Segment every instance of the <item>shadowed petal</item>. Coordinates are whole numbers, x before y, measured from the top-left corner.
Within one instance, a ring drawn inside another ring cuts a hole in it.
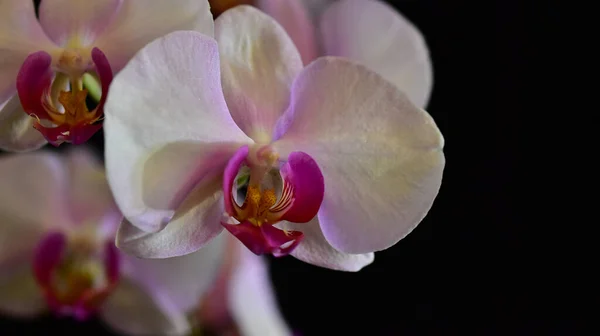
[[[36,130],[33,126],[36,120],[25,113],[22,107],[18,96],[16,94],[3,105],[0,105],[0,149],[12,152],[24,152],[36,150],[47,144],[46,140],[40,132]]]
[[[83,1],[61,0],[44,0],[40,2],[39,11],[39,20],[46,34],[57,44],[63,46],[67,44],[69,40],[73,40],[84,45],[89,45],[107,26],[111,21],[121,5],[122,0],[105,0]]]
[[[0,272],[0,313],[16,317],[34,317],[44,311],[46,307],[46,303],[33,275],[30,264],[27,262],[19,268],[9,273],[3,268]]]
[[[325,55],[342,56],[355,60],[365,65],[396,85],[405,92],[414,104],[422,108],[426,106],[430,96],[433,84],[432,65],[424,38],[415,26],[389,5],[380,1],[368,0],[341,0],[331,5],[323,14],[320,21],[320,25]]]
[[[238,254],[233,267],[229,287],[230,294],[228,300],[233,317],[245,336],[288,336],[293,335],[279,311],[270,280],[266,262],[262,257],[254,255],[250,251],[238,244],[232,253]]]
[[[217,238],[204,248],[197,252],[180,257],[163,259],[140,259],[130,256],[123,256],[123,262],[125,279],[105,304],[102,311],[102,315],[107,322],[117,330],[131,334],[185,335],[189,332],[190,327],[187,321],[187,315],[198,303],[203,295],[215,279],[224,251],[222,238]]]
[[[57,48],[47,37],[40,26],[35,15],[34,5],[32,1],[12,0],[1,0],[0,5],[0,102],[0,106],[16,93],[15,81],[20,67],[27,55],[40,50],[45,50],[49,52]]]
[[[208,36],[213,36],[213,20],[209,7],[208,1],[190,0],[128,0],[123,2],[117,15],[105,32],[93,44],[105,52],[114,71],[118,72],[134,55],[140,49],[155,39],[175,31],[196,31]]]
[[[291,106],[278,124],[279,134],[285,133],[283,137],[272,145],[282,156],[293,151],[304,151],[316,161],[323,173],[325,184],[325,196],[318,215],[321,228],[326,239],[334,248],[347,253],[367,253],[388,248],[410,233],[428,212],[439,190],[444,166],[443,139],[432,118],[424,111],[414,106],[406,96],[393,85],[365,67],[340,58],[327,57],[319,59],[304,69],[294,83]]]
[[[144,195],[145,184],[148,183],[149,170],[145,172],[146,161],[167,145],[178,142],[201,143],[203,147],[211,144],[247,143],[251,141],[237,126],[229,115],[220,85],[219,60],[216,42],[213,39],[194,32],[178,32],[170,34],[149,44],[114,78],[105,108],[104,122],[107,176],[119,207],[132,224],[147,232],[155,232],[163,228],[166,222],[170,220],[176,207],[165,208],[165,203],[160,208],[156,203],[169,202],[182,197],[176,194],[180,192],[180,182],[184,182],[183,188],[189,180],[179,179],[167,192],[174,194],[157,195],[152,201],[146,192],[146,199]],[[214,157],[201,152],[194,152],[200,156],[188,157],[173,154],[164,157],[172,160],[167,165],[177,173],[192,167],[189,165],[198,164],[197,167],[204,167],[205,174],[214,166],[214,161],[202,163],[202,159],[213,160]],[[189,172],[186,175],[188,177],[201,177],[203,168]],[[186,154],[185,148],[180,152]]]
[[[316,32],[313,22],[310,17],[305,4],[301,1],[262,0],[257,0],[257,7],[275,19],[283,27],[294,43],[300,53],[303,64],[308,64],[314,60],[318,55],[318,47],[315,34]]]
[[[302,61],[294,44],[281,26],[272,18],[251,6],[241,5],[225,12],[215,21],[215,37],[219,44],[223,91],[231,114],[236,122],[244,132],[257,142],[267,142],[271,139],[273,126],[288,105],[291,84],[302,68]]]

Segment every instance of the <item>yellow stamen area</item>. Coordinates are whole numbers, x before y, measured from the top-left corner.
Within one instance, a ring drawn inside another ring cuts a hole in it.
[[[240,221],[247,220],[256,226],[260,226],[268,221],[268,211],[276,202],[277,200],[274,189],[261,190],[259,186],[252,185],[248,187],[245,201],[242,207],[242,214],[237,219]]]
[[[55,274],[52,284],[53,290],[56,297],[60,302],[67,304],[71,304],[77,301],[88,291],[97,289],[99,286],[98,280],[104,279],[103,269],[98,261],[86,260],[79,260],[76,258],[71,258],[66,260],[60,265]]]

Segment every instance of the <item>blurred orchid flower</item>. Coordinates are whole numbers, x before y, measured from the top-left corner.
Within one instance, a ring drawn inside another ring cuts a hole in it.
[[[321,55],[346,57],[359,62],[379,74],[405,92],[414,104],[422,108],[426,107],[432,90],[433,80],[432,67],[427,46],[423,37],[415,26],[389,5],[381,1],[373,0],[254,0],[254,5],[273,17],[282,25],[298,48],[304,64],[308,64]]]
[[[187,314],[197,307],[198,300],[215,280],[222,255],[222,241],[216,240],[201,251],[178,258],[156,260],[140,259],[121,253],[114,245],[116,229],[122,217],[112,198],[103,170],[88,153],[78,150],[64,157],[48,152],[41,152],[0,158],[0,312],[17,317],[32,317],[48,309],[59,315],[70,315],[77,319],[85,319],[96,313],[109,325],[124,334],[139,335],[157,334],[166,335],[184,335],[190,331]]]
[[[269,278],[268,265],[265,259],[252,253],[231,236],[227,236],[226,255],[219,275],[213,286],[203,298],[198,314],[202,333],[207,330],[217,335],[270,336],[288,336],[292,334],[277,306],[276,298]]]
[[[391,247],[416,227],[429,210],[440,187],[444,164],[443,139],[432,118],[414,105],[398,88],[364,66],[336,57],[320,58],[304,68],[297,50],[281,26],[270,17],[251,6],[239,6],[225,12],[215,22],[216,40],[195,32],[175,32],[153,42],[142,49],[115,79],[106,106],[105,135],[107,175],[118,205],[128,220],[121,224],[117,241],[119,247],[137,256],[159,258],[182,255],[196,251],[226,228],[256,254],[291,255],[309,263],[334,269],[356,271],[373,261],[373,252]],[[245,184],[247,192],[239,192]]]
[[[47,141],[56,146],[64,142],[79,144],[85,142],[102,127],[103,107],[112,78],[141,47],[156,38],[175,30],[195,30],[206,33],[212,33],[212,18],[207,0],[105,0],[85,1],[63,0],[43,0],[39,7],[39,22],[35,15],[33,1],[21,0],[1,0],[0,8],[0,148],[11,151],[26,151],[36,149],[44,145]],[[90,112],[85,102],[89,91],[82,86],[86,75],[100,82],[101,90],[99,104]]]

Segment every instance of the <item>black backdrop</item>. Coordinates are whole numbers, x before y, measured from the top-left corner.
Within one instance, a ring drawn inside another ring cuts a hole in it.
[[[429,46],[434,68],[434,90],[428,108],[445,137],[447,163],[441,191],[429,215],[410,235],[392,248],[376,254],[375,262],[358,273],[334,272],[309,265],[288,257],[280,259],[270,258],[271,273],[281,308],[290,325],[305,336],[336,335],[410,335],[463,333],[476,330],[485,334],[529,334],[545,330],[544,318],[533,309],[535,301],[528,278],[532,271],[524,257],[517,256],[525,249],[520,220],[516,216],[518,200],[511,196],[516,187],[512,178],[518,165],[517,154],[508,148],[518,142],[514,119],[524,87],[520,77],[530,38],[525,15],[534,9],[520,1],[477,2],[470,4],[462,1],[434,0],[389,1],[422,30]],[[49,334],[112,335],[99,321],[79,323],[70,320],[46,317],[33,321],[19,321],[0,318],[0,335],[45,335]],[[99,155],[103,152],[102,135],[100,131],[91,141]],[[452,130],[449,123],[450,115],[453,121]]]

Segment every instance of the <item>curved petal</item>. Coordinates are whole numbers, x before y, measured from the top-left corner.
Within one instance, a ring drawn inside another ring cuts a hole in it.
[[[53,41],[59,45],[64,46],[73,41],[79,45],[89,45],[107,26],[114,17],[123,1],[119,0],[71,1],[73,0],[42,0],[39,6],[39,21],[45,32]]]
[[[220,223],[224,208],[220,180],[212,179],[207,182],[198,186],[181,205],[173,217],[162,230],[152,233],[144,232],[125,220],[121,225],[117,234],[116,242],[118,247],[126,252],[142,258],[164,258],[185,255],[196,251],[202,247],[218,235],[223,229]]]
[[[95,41],[94,45],[102,50],[107,56],[114,71],[117,72],[124,67],[128,60],[132,58],[136,52],[155,39],[176,31],[195,31],[213,37],[213,20],[208,1],[190,0],[128,0],[123,2],[117,15],[105,32]]]
[[[107,175],[118,205],[125,216],[136,226],[148,232],[159,231],[171,217],[175,208],[153,208],[152,201],[144,198],[144,179],[150,172],[144,172],[146,160],[169,144],[177,142],[195,142],[204,145],[252,142],[237,126],[228,113],[220,85],[219,63],[217,45],[213,39],[195,32],[176,32],[154,41],[141,50],[113,80],[105,107],[105,119],[104,123]],[[170,169],[190,177],[204,176],[202,169],[184,173],[192,164],[201,163],[202,158],[210,159],[214,157],[197,152],[201,157],[190,157],[180,156],[169,165]],[[154,202],[172,201],[176,195],[163,195]],[[168,192],[177,192],[182,180],[170,181],[177,185]],[[208,162],[205,167],[213,169],[212,162]]]
[[[320,228],[318,218],[315,218],[307,224],[298,224],[287,222],[280,222],[277,226],[283,229],[301,231],[304,235],[304,239],[290,254],[296,258],[310,264],[334,270],[356,272],[373,262],[374,258],[374,253],[357,254],[350,254],[341,252],[332,247],[327,241]]]
[[[244,336],[278,336],[293,335],[279,310],[277,304],[270,281],[267,264],[263,258],[254,254],[238,243],[236,249],[230,252],[238,254],[231,275],[228,300],[232,314]]]
[[[199,303],[202,296],[213,283],[223,256],[224,244],[222,238],[217,238],[201,250],[185,256],[165,259],[141,259],[124,255],[123,260],[125,279],[124,285],[120,285],[103,307],[102,315],[109,324],[120,331],[135,335],[140,334],[185,335],[189,333],[190,326],[187,322],[187,314]]]
[[[35,119],[26,114],[22,107],[18,96],[16,94],[3,105],[0,105],[0,149],[12,152],[24,152],[36,150],[47,144],[47,142],[41,133],[33,127]]]
[[[342,0],[331,5],[325,12],[321,18],[321,32],[325,55],[344,56],[362,63],[396,85],[400,89],[405,92],[414,104],[422,108],[426,106],[431,93],[433,82],[432,65],[424,38],[415,26],[389,5],[380,1]]]
[[[293,42],[278,23],[273,19],[251,6],[241,5],[224,12],[215,22],[215,37],[219,44],[223,92],[230,112],[236,122],[246,134],[256,141],[267,143],[271,140],[273,125],[288,106],[291,83],[302,68],[300,56]]]
[[[44,311],[46,307],[46,302],[39,288],[31,270],[30,263],[26,263],[24,268],[22,265],[19,270],[6,274],[3,268],[0,277],[0,313],[17,317],[34,317]]]
[[[431,207],[440,187],[445,160],[443,152],[443,139],[432,118],[424,111],[414,106],[406,96],[393,85],[365,67],[341,58],[325,57],[314,62],[303,71],[294,84],[291,107],[281,119],[278,129],[279,133],[288,132],[272,146],[282,155],[299,150],[308,153],[318,164],[323,174],[325,183],[325,196],[318,215],[321,228],[327,240],[334,248],[347,253],[366,253],[385,249],[393,245],[414,229]]]
[[[316,37],[315,27],[310,17],[306,7],[302,1],[261,0],[258,0],[258,8],[271,16],[283,27],[294,43],[300,53],[303,64],[308,64],[318,57],[318,47]]]
[[[0,11],[1,15],[0,24],[0,105],[16,93],[15,85],[17,74],[22,63],[29,54],[41,50],[51,51],[56,48],[44,33],[37,20],[35,13],[33,1],[11,0],[4,0],[0,2]]]

